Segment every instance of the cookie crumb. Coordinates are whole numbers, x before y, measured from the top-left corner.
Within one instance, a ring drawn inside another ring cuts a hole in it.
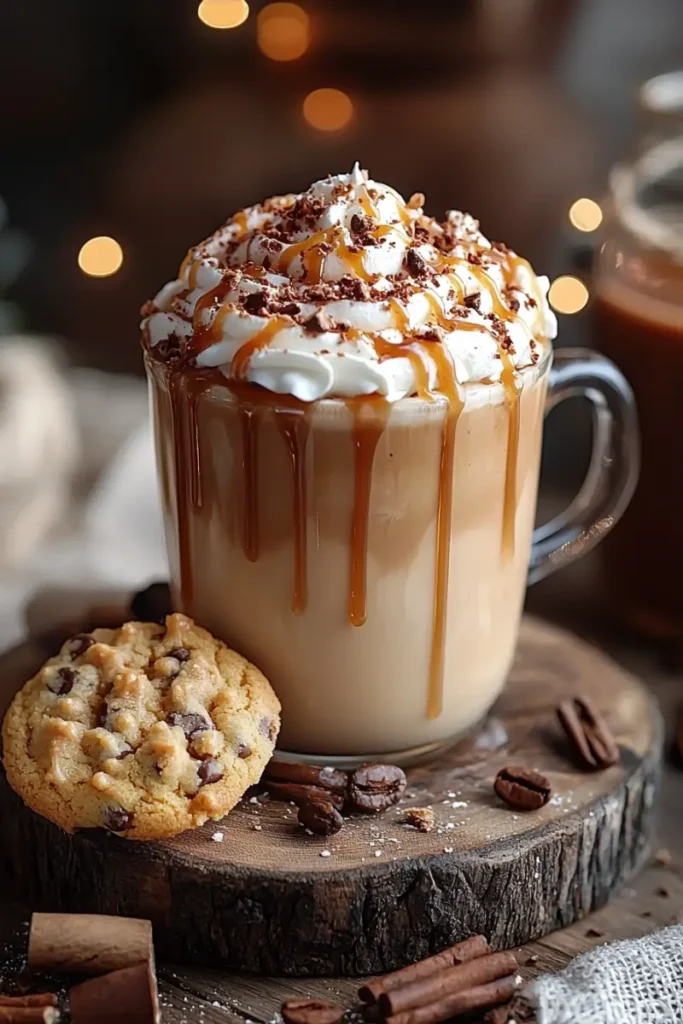
[[[211,837],[212,840],[217,843],[222,843],[224,839],[224,833],[219,831],[214,832]]]
[[[331,856],[331,851],[329,850],[324,850],[320,852],[320,856],[324,858],[332,857]]]
[[[407,825],[423,833],[431,832],[435,826],[435,815],[433,810],[429,808],[416,808],[407,808],[404,813],[404,820]]]

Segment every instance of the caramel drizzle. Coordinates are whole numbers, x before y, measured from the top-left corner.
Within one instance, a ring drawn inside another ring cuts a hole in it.
[[[294,576],[291,609],[296,614],[302,614],[306,609],[308,597],[307,570],[307,518],[306,451],[309,432],[309,407],[297,411],[286,411],[278,408],[275,413],[277,425],[289,451],[292,483],[294,549]]]
[[[543,297],[538,283],[537,278],[529,261],[522,257],[508,251],[506,255],[506,260],[504,266],[504,271],[506,275],[506,285],[509,287],[513,282],[515,271],[519,268],[524,268],[528,273],[532,288],[534,292],[533,297],[536,303],[534,322],[534,332],[540,336],[543,335],[544,326],[542,313],[543,305]]]
[[[519,446],[521,410],[520,401],[521,393],[516,383],[516,372],[509,354],[505,349],[500,348],[500,354],[503,364],[501,380],[505,393],[508,410],[508,441],[507,445],[502,530],[502,556],[505,563],[510,562],[514,555],[515,543],[517,499],[517,473]]]
[[[365,397],[346,399],[346,403],[353,416],[354,476],[354,498],[351,527],[348,614],[351,625],[359,627],[365,624],[367,616],[367,554],[372,472],[376,449],[388,421],[391,404],[379,394]]]
[[[429,346],[429,354],[437,367],[439,392],[445,397],[447,405],[442,437],[439,479],[436,537],[436,581],[434,590],[433,623],[427,708],[427,717],[431,719],[439,718],[443,707],[443,689],[445,649],[453,506],[453,482],[457,423],[464,407],[464,400],[456,380],[453,362],[447,349],[437,342]]]
[[[242,272],[243,276],[258,279],[265,277],[267,272],[265,267],[261,265],[252,263],[242,267]]]
[[[354,275],[369,283],[376,281],[376,276],[367,272],[364,265],[364,251],[355,252],[345,243],[343,228],[333,227],[316,233],[301,241],[288,246],[281,254],[277,262],[277,269],[281,272],[287,273],[297,256],[301,256],[306,278],[313,285],[321,282],[325,262],[329,253],[327,247],[330,246],[334,255],[342,261]]]
[[[517,468],[519,448],[520,420],[520,390],[517,386],[517,373],[507,350],[496,335],[486,327],[483,328],[495,339],[503,366],[500,380],[504,390],[508,412],[508,434],[504,488],[504,497],[501,542],[501,552],[504,563],[508,563],[514,555],[517,502]],[[505,322],[519,320],[518,316],[507,305],[493,280],[483,267],[470,263],[463,257],[443,257],[443,266],[463,265],[476,278],[480,285],[491,297],[493,313]],[[527,261],[508,253],[503,265],[506,282],[511,281],[516,266],[523,265],[531,269]],[[482,329],[483,325],[469,324],[464,321],[446,321],[460,330]],[[441,326],[446,326],[439,317],[439,312],[434,309],[435,298],[427,293],[427,298]],[[458,280],[454,275],[449,275],[449,280]]]
[[[240,401],[238,410],[242,442],[243,508],[242,521],[242,544],[243,552],[248,561],[255,563],[259,556],[259,513],[258,490],[258,412],[254,406]]]
[[[267,348],[274,337],[283,329],[292,325],[291,319],[283,316],[274,316],[262,329],[258,331],[235,352],[231,365],[231,375],[237,380],[245,380],[249,362],[255,354]]]
[[[213,320],[205,324],[201,323],[203,311],[217,306],[221,306],[232,286],[232,278],[226,274],[219,283],[211,290],[200,297],[196,304],[193,316],[193,333],[188,345],[187,356],[196,356],[214,343],[218,338],[223,319],[231,307],[224,307]]]
[[[192,553],[190,516],[202,506],[200,451],[198,432],[198,405],[200,397],[214,384],[224,379],[218,370],[212,369],[194,371],[191,375],[184,374],[185,366],[184,360],[169,374],[169,394],[171,406],[173,435],[177,530],[179,561],[181,611],[193,615],[194,585],[192,569]]]
[[[358,198],[358,202],[364,214],[373,219],[377,219],[378,215],[378,211],[376,206],[370,197],[366,186],[364,187],[360,193]]]
[[[295,258],[301,254],[307,274],[315,273],[318,260],[319,246],[329,243],[329,238],[332,231],[337,229],[326,229],[315,233],[299,242],[287,246],[280,254],[276,262],[276,269],[283,273],[288,273]],[[316,253],[315,257],[311,257],[311,265],[307,265],[306,260],[307,255],[312,252]],[[319,283],[320,277],[312,283]],[[319,266],[322,270],[322,259]]]
[[[235,214],[232,219],[233,224],[237,225],[238,231],[235,240],[241,241],[245,237],[248,232],[248,217],[246,211],[242,210]]]
[[[453,507],[453,481],[457,424],[464,407],[464,399],[456,378],[454,365],[448,349],[439,342],[420,341],[407,336],[405,342],[397,345],[377,337],[373,339],[381,359],[408,357],[415,373],[417,396],[429,401],[446,403],[446,412],[442,434],[438,489],[432,636],[427,704],[427,718],[434,719],[440,715],[443,707],[443,687]],[[431,310],[440,325],[451,330],[462,323],[457,320],[450,320],[446,317],[436,296],[426,292]],[[395,327],[405,331],[407,316],[401,305],[390,299]],[[431,360],[436,367],[438,393],[430,388],[426,359]],[[465,323],[465,329],[477,329],[477,325]]]

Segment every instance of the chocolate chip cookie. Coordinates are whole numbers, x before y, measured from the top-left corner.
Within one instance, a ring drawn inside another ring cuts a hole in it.
[[[162,627],[157,623],[128,622],[118,629],[98,629],[71,637],[15,697],[3,724],[4,764],[9,782],[30,807],[67,830],[100,826],[131,839],[145,840],[170,836],[225,815],[260,777],[273,752],[279,729],[280,704],[264,676],[252,665],[183,614],[171,614]]]

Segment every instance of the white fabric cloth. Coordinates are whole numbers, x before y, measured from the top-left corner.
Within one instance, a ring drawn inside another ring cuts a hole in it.
[[[26,633],[25,606],[37,591],[52,587],[132,589],[154,577],[167,576],[144,380],[79,369],[62,371],[53,345],[23,338],[0,340],[0,651],[21,640]],[[29,361],[31,374],[15,379]],[[31,507],[37,510],[34,518],[27,514]],[[12,377],[15,384],[1,388]]]
[[[683,926],[675,925],[647,937],[606,944],[575,959],[561,972],[536,979],[524,994],[536,1008],[538,1024],[681,1024],[683,1020]]]
[[[59,370],[54,347],[30,337],[14,336],[0,340],[0,567],[21,563],[65,511],[69,498],[70,478],[79,450],[76,424],[67,387]]]

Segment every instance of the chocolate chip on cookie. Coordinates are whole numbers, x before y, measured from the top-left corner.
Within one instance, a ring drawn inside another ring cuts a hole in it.
[[[119,833],[127,831],[131,826],[133,822],[133,814],[120,807],[109,807],[105,813],[104,822],[104,827],[111,832]]]
[[[67,650],[73,658],[77,658],[87,651],[96,642],[90,634],[86,633],[79,633],[67,641]]]
[[[182,664],[191,658],[190,651],[183,647],[176,647],[168,651],[166,656],[173,658]]]
[[[168,716],[167,721],[169,725],[181,727],[187,740],[191,740],[198,733],[209,730],[212,726],[200,714],[173,712]]]
[[[77,676],[74,669],[68,667],[64,667],[59,669],[55,676],[47,682],[48,688],[54,693],[61,696],[69,693],[72,689]]]
[[[198,770],[198,774],[203,784],[208,785],[218,782],[223,778],[224,774],[223,770],[218,762],[214,758],[210,758],[202,762]]]

